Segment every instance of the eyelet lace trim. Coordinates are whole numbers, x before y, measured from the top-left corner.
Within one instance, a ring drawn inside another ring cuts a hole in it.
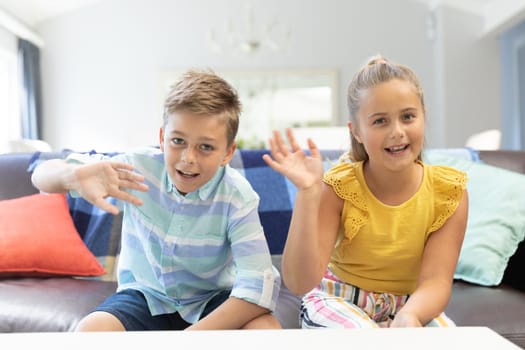
[[[367,205],[364,199],[364,195],[355,174],[356,163],[342,163],[335,166],[325,175],[324,180],[326,184],[331,185],[337,195],[341,198],[350,202],[352,206],[348,209],[350,214],[345,217],[345,227],[350,229],[351,232],[346,232],[344,235],[351,239],[367,221],[369,216],[368,212],[369,210]]]
[[[358,165],[355,163],[342,163],[333,167],[330,171],[325,174],[324,179],[325,183],[332,186],[336,194],[341,198],[350,202],[352,206],[349,210],[349,214],[345,219],[345,226],[352,231],[345,234],[348,237],[353,237],[361,227],[365,224],[369,217],[368,213],[369,209],[364,199],[364,195],[360,186],[357,180],[355,172]],[[458,206],[467,184],[467,177],[465,173],[453,168],[444,166],[434,166],[424,165],[427,167],[432,167],[432,181],[434,182],[435,208],[437,216],[430,228],[430,232],[435,231],[441,227],[450,216],[454,213]]]
[[[450,218],[457,208],[462,197],[467,184],[467,175],[465,173],[453,168],[445,166],[433,166],[433,176],[436,202],[435,207],[435,212],[439,214],[434,221],[430,229],[430,232],[436,231]]]

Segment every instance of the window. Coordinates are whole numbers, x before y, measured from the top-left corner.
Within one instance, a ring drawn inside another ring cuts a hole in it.
[[[0,153],[4,153],[8,151],[9,141],[21,138],[21,129],[19,109],[17,60],[16,53],[0,48]]]
[[[226,80],[237,90],[243,108],[238,135],[238,146],[244,148],[257,148],[266,147],[265,143],[273,129],[282,130],[287,127],[325,127],[337,125],[337,72],[332,69],[310,69],[306,70],[280,70],[234,71],[215,71]],[[163,94],[166,94],[170,86],[183,73],[180,71],[167,71],[162,74]]]
[[[521,150],[525,149],[525,21],[502,33],[500,50],[501,54],[501,71],[502,79],[501,83],[502,109],[502,148],[509,149]]]

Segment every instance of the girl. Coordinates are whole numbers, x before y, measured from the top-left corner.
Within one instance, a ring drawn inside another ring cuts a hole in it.
[[[286,146],[279,132],[274,132],[270,142],[271,155],[263,156],[268,165],[291,180],[298,190],[288,236],[283,254],[282,271],[284,282],[291,291],[299,295],[303,294],[301,318],[303,328],[340,327],[409,327],[454,325],[443,313],[449,299],[454,273],[466,227],[468,208],[465,173],[449,167],[427,165],[422,162],[421,155],[424,139],[425,115],[423,95],[417,76],[408,68],[376,55],[354,77],[348,89],[349,127],[352,148],[348,156],[323,175],[321,154],[312,140],[308,140],[309,156],[298,145],[291,131],[286,131],[290,146]]]

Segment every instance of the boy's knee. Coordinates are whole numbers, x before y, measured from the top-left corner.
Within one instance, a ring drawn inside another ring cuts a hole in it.
[[[74,332],[106,331],[125,331],[125,328],[118,318],[111,314],[106,312],[97,311],[87,315],[82,319],[80,321],[76,327]]]

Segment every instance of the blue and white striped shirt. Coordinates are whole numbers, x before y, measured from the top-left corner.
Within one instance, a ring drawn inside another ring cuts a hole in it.
[[[180,195],[171,181],[165,169],[163,153],[154,147],[113,156],[112,160],[130,163],[143,175],[149,188],[149,192],[129,191],[134,195],[142,199],[144,205],[138,206],[125,202],[120,203],[123,210],[122,244],[118,266],[118,290],[129,288],[140,290],[145,296],[152,315],[156,315],[177,312],[189,323],[196,323],[208,301],[220,292],[231,289],[231,295],[274,311],[280,287],[280,275],[272,264],[269,250],[258,215],[259,197],[245,178],[237,171],[229,166],[221,167],[213,178],[201,188],[184,196]],[[72,154],[67,157],[69,162],[85,163],[108,157],[99,154],[91,155]]]

